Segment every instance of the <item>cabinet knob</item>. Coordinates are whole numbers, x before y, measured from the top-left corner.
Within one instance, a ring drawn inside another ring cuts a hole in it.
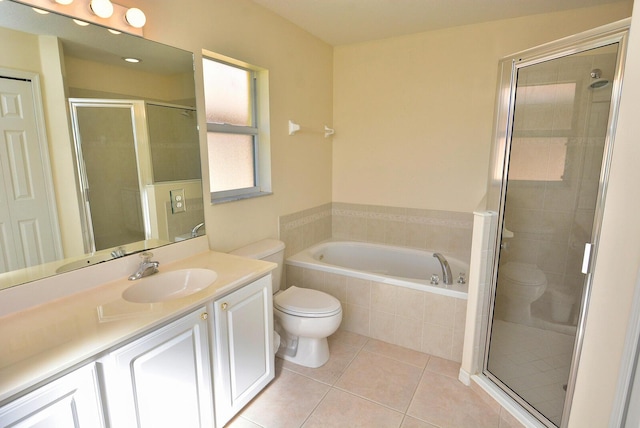
[[[226,303],[222,303],[221,305],[221,309],[225,311],[226,311],[228,307],[228,303],[224,302]]]
[[[207,312],[203,312],[200,317],[201,317],[202,320],[207,320],[208,318],[208,314]]]

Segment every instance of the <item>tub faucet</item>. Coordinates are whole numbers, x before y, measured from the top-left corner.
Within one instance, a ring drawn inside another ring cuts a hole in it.
[[[152,261],[153,254],[150,252],[144,252],[139,255],[143,260],[140,264],[138,268],[128,279],[132,281],[137,280],[144,277],[152,275],[158,272],[159,262],[157,261]]]
[[[444,256],[440,253],[434,253],[433,255],[439,262],[442,270],[442,274],[443,278],[442,279],[444,284],[448,285],[452,285],[452,276],[450,266],[448,262]]]
[[[201,223],[197,224],[191,231],[191,237],[194,238],[198,236],[198,230],[204,226],[204,222]]]

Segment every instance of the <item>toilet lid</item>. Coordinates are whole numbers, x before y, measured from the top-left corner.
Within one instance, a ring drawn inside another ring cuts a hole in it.
[[[325,317],[335,315],[341,311],[341,305],[339,300],[328,294],[317,290],[302,288],[292,286],[276,295],[274,299],[274,306],[281,311],[292,315],[306,317]]]
[[[544,274],[536,265],[518,262],[509,262],[499,268],[499,275],[503,275],[503,277],[521,285],[530,286],[537,286],[546,283],[546,277]]]

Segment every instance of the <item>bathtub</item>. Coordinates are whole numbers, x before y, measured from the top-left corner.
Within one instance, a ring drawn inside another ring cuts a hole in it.
[[[317,244],[286,259],[287,265],[316,270],[419,290],[452,297],[467,299],[467,284],[461,284],[457,283],[460,273],[464,274],[465,282],[468,277],[468,264],[454,258],[446,257],[451,269],[453,285],[445,285],[442,281],[443,276],[441,267],[438,261],[431,252],[387,245],[360,242],[340,241],[330,241]],[[434,274],[439,276],[441,282],[437,285],[430,284],[430,279]]]

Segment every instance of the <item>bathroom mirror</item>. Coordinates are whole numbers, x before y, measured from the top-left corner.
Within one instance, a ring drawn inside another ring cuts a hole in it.
[[[0,1],[0,226],[0,289],[9,287],[203,234],[204,210],[202,195],[192,53],[131,35],[113,32],[98,25],[79,25],[71,18],[53,13],[41,14],[29,6],[13,1]],[[133,57],[139,62],[126,62]]]

